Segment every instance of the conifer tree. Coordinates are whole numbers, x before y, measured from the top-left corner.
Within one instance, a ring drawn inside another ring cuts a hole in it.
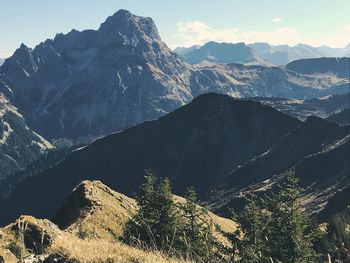
[[[299,199],[301,196],[301,190],[298,184],[298,179],[295,177],[293,172],[288,172],[286,176],[286,182],[281,187],[280,191],[274,196],[267,201],[267,208],[270,214],[270,220],[268,228],[268,250],[269,255],[275,262],[296,263],[310,263],[315,262],[315,252],[313,248],[314,231],[311,226],[310,220],[306,214],[302,211]]]
[[[185,257],[190,260],[196,260],[200,259],[206,262],[211,262],[216,259],[216,251],[217,241],[213,234],[214,230],[214,226],[208,215],[208,211],[204,208],[198,206],[198,199],[194,188],[190,187],[192,188],[188,188],[185,197],[186,201],[181,207],[183,214],[184,219],[183,226],[184,249]]]
[[[180,227],[178,214],[172,196],[170,183],[168,179],[161,179],[157,180],[153,173],[147,171],[145,178],[145,182],[140,188],[140,193],[136,198],[139,208],[138,213],[127,223],[125,228],[124,237],[127,242],[140,243],[148,247],[152,247],[155,249],[170,252],[179,243],[178,238],[179,227]]]
[[[227,236],[230,240],[232,245],[231,252],[229,255],[231,262],[253,262],[251,263],[260,262],[267,262],[266,233],[267,235],[268,217],[263,207],[262,202],[256,195],[252,194],[247,199],[247,203],[243,211],[239,214],[233,213],[233,220],[238,223],[237,231]]]
[[[259,200],[254,194],[250,197],[243,211],[238,215],[234,216],[233,220],[238,223],[238,228],[236,232],[228,236],[232,245],[232,249],[229,255],[232,262],[242,262],[246,263],[251,262],[263,263],[268,262],[299,263],[311,263],[316,261],[316,254],[313,248],[313,243],[316,233],[306,213],[302,211],[300,203],[301,190],[298,185],[298,181],[293,172],[286,173],[286,180],[281,187],[277,194]]]

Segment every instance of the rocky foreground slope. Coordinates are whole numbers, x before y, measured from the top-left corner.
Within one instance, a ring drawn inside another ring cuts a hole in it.
[[[0,229],[0,257],[7,262],[16,262],[21,259],[27,262],[61,262],[166,262],[182,262],[178,260],[168,258],[158,252],[147,252],[128,246],[117,241],[122,236],[124,224],[138,209],[135,200],[114,191],[99,181],[84,181],[75,188],[51,221],[44,219],[39,219],[29,216],[22,216],[13,223]],[[209,213],[207,218],[227,232],[234,232],[235,224],[230,220]],[[183,198],[175,197],[178,202],[183,202]],[[221,240],[225,242],[222,235]]]

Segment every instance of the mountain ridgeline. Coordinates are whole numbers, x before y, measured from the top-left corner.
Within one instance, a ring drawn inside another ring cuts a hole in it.
[[[188,51],[183,56],[186,61],[191,64],[197,64],[206,62],[213,63],[242,63],[256,60],[252,49],[243,43],[238,43],[234,44],[226,43],[208,42],[202,46]]]
[[[350,75],[350,58],[342,57],[344,58],[327,58],[305,59],[298,60],[288,63],[286,66],[287,69],[304,74],[310,75],[314,74],[331,73],[339,77],[349,79]]]
[[[258,102],[237,100],[225,95],[211,93],[199,96],[187,105],[157,120],[137,125],[122,132],[112,134],[96,141],[84,148],[75,151],[63,161],[38,175],[24,181],[15,188],[12,194],[0,203],[0,209],[8,212],[1,219],[1,224],[8,223],[24,213],[40,217],[51,218],[72,188],[85,179],[91,180],[100,179],[120,192],[128,194],[132,193],[142,181],[145,170],[151,170],[161,177],[167,176],[172,180],[175,193],[182,194],[189,185],[195,186],[201,198],[210,202],[214,210],[223,211],[227,204],[236,199],[235,193],[250,186],[254,186],[293,167],[302,174],[304,186],[309,187],[309,194],[313,194],[315,203],[310,205],[313,210],[321,209],[325,201],[337,192],[337,188],[332,188],[338,181],[344,186],[349,184],[347,167],[349,163],[344,152],[349,148],[349,126],[341,126],[315,117],[309,118],[305,123]],[[318,179],[316,171],[310,175],[309,165],[320,168],[327,164],[324,160],[326,154],[333,155],[328,171]],[[259,165],[258,169],[254,169],[255,173],[246,172],[253,165]],[[214,196],[223,196],[219,203]],[[324,194],[319,201],[317,197],[320,192]],[[313,186],[313,180],[318,180],[318,184]],[[271,180],[272,184],[279,180]],[[222,195],[215,194],[218,190]]]
[[[210,41],[201,46],[202,45],[195,45],[187,48],[183,47],[174,48],[174,51],[181,55],[189,64],[196,64],[208,62],[213,63],[222,63],[235,62],[248,63],[246,62],[260,63],[264,62],[268,64],[279,65],[285,65],[296,60],[321,58],[350,57],[350,44],[343,48],[331,48],[326,46],[316,47],[303,44],[298,44],[294,46],[284,45],[279,45],[275,46],[263,42],[259,42],[250,44],[240,43],[221,43]]]

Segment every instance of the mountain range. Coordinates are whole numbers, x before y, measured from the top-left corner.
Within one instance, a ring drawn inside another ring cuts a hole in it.
[[[160,38],[156,26],[151,18],[136,16],[125,10],[120,10],[102,23],[98,30],[71,31],[67,34],[57,34],[55,38],[46,40],[32,49],[22,44],[15,52],[0,68],[0,90],[11,104],[15,106],[25,119],[28,126],[49,140],[62,137],[75,139],[86,135],[101,136],[149,120],[158,118],[189,102],[198,95],[209,92],[214,92],[228,94],[234,97],[279,97],[297,99],[307,99],[348,92],[349,79],[338,76],[330,77],[326,74],[306,75],[280,67],[264,66],[260,65],[226,64],[202,66],[192,66],[187,63],[176,53],[172,52]],[[244,48],[244,44],[238,44],[237,48]]]
[[[274,46],[267,43],[259,42],[250,44],[240,43],[220,43],[211,41],[201,46],[199,45],[195,45],[188,48],[180,47],[173,50],[181,55],[188,63],[195,64],[208,62],[215,63],[240,62],[258,62],[262,63],[262,61],[276,65],[285,65],[295,60],[310,58],[333,57],[350,57],[350,42],[345,48],[331,48],[326,46],[314,47],[303,44],[294,45],[296,46],[282,45]]]

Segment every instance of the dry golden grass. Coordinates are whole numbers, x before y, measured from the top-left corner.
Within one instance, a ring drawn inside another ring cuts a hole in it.
[[[3,259],[5,263],[17,263],[18,261],[18,259],[7,249],[1,248],[0,246],[0,257],[2,257],[2,259]]]
[[[20,217],[17,221],[7,226],[0,230],[0,246],[1,256],[5,255],[9,256],[9,252],[18,258],[22,258],[28,256],[34,252],[38,252],[43,253],[46,249],[56,237],[64,233],[54,224],[50,221],[45,219],[38,219],[31,216],[24,216],[26,215]],[[25,240],[33,245],[30,247],[24,246]]]
[[[79,198],[84,199],[84,203],[90,204],[82,208],[80,208],[79,215],[65,230],[85,238],[100,238],[110,240],[115,240],[123,234],[123,228],[125,224],[137,209],[136,201],[133,199],[114,191],[99,181],[84,181],[77,187],[83,187],[83,196],[76,196],[73,198]],[[74,203],[76,201],[68,199],[68,200],[64,207],[66,210],[73,209],[78,209],[74,205],[69,203],[70,202]],[[75,211],[63,211],[63,213],[70,213]]]
[[[112,190],[101,182],[96,180],[97,181],[84,181],[77,187],[83,187],[84,191],[82,191],[83,196],[77,197],[76,195],[75,198],[83,198],[86,202],[92,204],[82,209],[85,211],[80,211],[79,215],[71,225],[65,230],[84,238],[100,238],[110,240],[115,240],[123,234],[123,227],[128,220],[137,210],[137,205],[135,200]],[[208,212],[208,222],[211,221],[216,225],[220,226],[221,230],[232,233],[236,230],[236,225],[232,220],[218,216],[211,212]],[[179,196],[174,195],[174,199],[176,203],[184,203],[185,199]],[[225,238],[218,232],[214,233],[220,241],[227,243]],[[66,207],[74,209],[70,204],[66,204]]]
[[[67,257],[67,260],[76,260],[83,263],[98,263],[96,262],[121,263],[131,262],[138,263],[155,263],[160,262],[177,263],[186,262],[178,259],[172,259],[156,251],[146,251],[128,246],[119,242],[112,242],[102,239],[80,239],[70,234],[69,234],[58,237],[50,248],[50,253],[59,253]]]
[[[67,227],[61,231],[57,225],[46,219],[39,219],[29,216],[22,216],[14,223],[0,229],[0,255],[8,262],[16,262],[15,256],[19,259],[42,254],[42,257],[58,253],[64,256],[68,261],[89,263],[100,262],[143,262],[147,263],[166,262],[175,263],[184,261],[170,258],[157,251],[147,251],[126,245],[116,240],[122,235],[124,226],[128,219],[136,212],[138,208],[135,200],[112,190],[99,181],[83,181],[75,190],[62,208],[61,223]],[[233,232],[236,228],[235,223],[228,219],[220,217],[208,211],[208,222],[212,222],[226,232]],[[226,245],[227,241],[222,234],[216,231],[217,238]],[[184,203],[186,199],[174,195],[175,202],[179,204]],[[24,237],[32,243],[36,246],[29,247],[24,244]]]

